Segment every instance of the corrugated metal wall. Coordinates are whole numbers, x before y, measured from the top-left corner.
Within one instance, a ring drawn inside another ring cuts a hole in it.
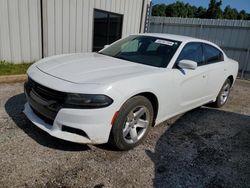
[[[42,54],[41,43],[41,27],[40,0],[0,0],[0,60],[4,60],[14,62],[30,62],[41,58]]]
[[[108,11],[124,15],[123,16],[123,21],[122,38],[132,33],[139,33],[140,27],[143,32],[147,5],[150,3],[150,0],[0,0],[0,60],[4,60],[16,63],[34,61],[40,59],[43,55],[47,56],[64,53],[79,52],[85,52],[92,51],[93,27],[93,12],[94,8]],[[143,15],[141,15],[142,7],[143,5]],[[141,20],[141,16],[143,16],[142,23]]]
[[[150,20],[149,32],[166,33],[176,34],[189,36],[208,40],[213,42],[217,44],[224,49],[227,55],[235,60],[239,61],[241,70],[240,74],[247,73],[250,69],[250,57],[249,53],[250,47],[250,21],[228,20],[203,19],[189,18],[155,17],[151,17]],[[250,78],[248,74],[244,75]]]
[[[140,32],[140,25],[142,6],[144,0],[43,0],[43,12],[44,43],[44,55],[47,56],[57,54],[75,52],[85,52],[92,51],[93,33],[93,12],[94,8],[116,13],[124,15],[123,20],[122,37],[126,36],[132,33],[136,33]],[[145,10],[148,0],[146,0],[144,4]]]

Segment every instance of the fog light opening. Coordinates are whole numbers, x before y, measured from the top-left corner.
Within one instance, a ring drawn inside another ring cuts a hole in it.
[[[62,131],[71,133],[79,135],[85,137],[89,139],[88,135],[82,130],[80,129],[70,127],[63,125],[62,126]]]

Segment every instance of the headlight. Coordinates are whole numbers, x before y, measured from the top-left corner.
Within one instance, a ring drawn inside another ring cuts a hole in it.
[[[109,97],[105,95],[99,94],[67,94],[67,96],[64,105],[65,107],[78,108],[99,108],[106,107],[113,103],[113,100]]]

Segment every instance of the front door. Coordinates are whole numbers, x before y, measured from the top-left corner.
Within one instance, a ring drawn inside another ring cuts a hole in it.
[[[207,90],[208,72],[204,62],[203,48],[201,43],[196,42],[192,42],[185,45],[177,60],[176,64],[177,63],[181,60],[191,60],[197,62],[198,67],[194,70],[188,69],[173,68],[173,77],[174,75],[173,81],[176,87],[177,91],[179,91],[179,92],[175,94],[178,95],[179,101],[178,100],[179,106],[178,104],[179,108],[178,111],[185,111],[193,108],[202,104],[207,101]]]

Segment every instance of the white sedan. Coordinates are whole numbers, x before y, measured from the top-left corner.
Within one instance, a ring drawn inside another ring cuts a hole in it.
[[[221,107],[226,103],[231,88],[236,78],[238,70],[238,63],[230,58],[216,45],[207,41],[188,37],[166,34],[141,34],[129,36],[116,42],[96,53],[86,53],[59,55],[45,58],[33,64],[27,72],[28,80],[25,84],[25,92],[27,100],[24,111],[29,120],[34,124],[51,135],[61,139],[79,143],[101,144],[109,141],[122,150],[128,150],[139,144],[146,136],[150,128],[174,116],[208,103],[212,103],[216,107]]]

